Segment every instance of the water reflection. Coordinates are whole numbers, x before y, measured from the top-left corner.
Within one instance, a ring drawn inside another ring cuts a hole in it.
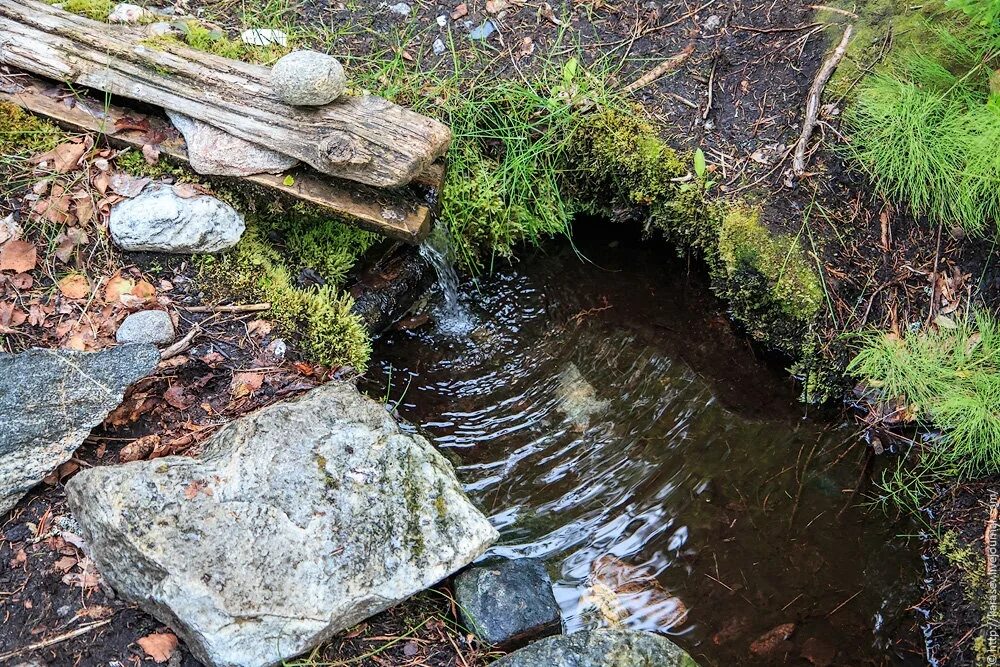
[[[422,428],[457,459],[459,478],[503,535],[492,555],[540,557],[549,563],[567,632],[598,624],[617,624],[671,634],[705,664],[810,663],[819,651],[832,650],[836,664],[903,664],[915,657],[897,638],[908,637],[912,620],[903,612],[920,564],[895,538],[884,517],[867,515],[852,505],[858,457],[844,454],[852,435],[848,427],[805,421],[783,377],[757,362],[744,341],[734,334],[705,288],[645,247],[594,244],[584,252],[601,260],[601,268],[582,261],[565,247],[487,279],[463,297],[477,325],[462,337],[434,329],[395,333],[378,346],[369,382],[373,394],[384,395],[390,370],[394,379],[389,393],[403,417]],[[760,637],[785,624],[795,624],[790,640],[766,643]]]

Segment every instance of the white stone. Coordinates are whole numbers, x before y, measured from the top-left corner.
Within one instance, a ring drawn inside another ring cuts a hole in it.
[[[124,200],[112,207],[109,223],[109,231],[115,243],[125,251],[149,251],[171,253],[213,253],[232,247],[239,241],[245,229],[243,217],[229,205],[207,194],[181,198],[171,185],[157,183],[148,185],[137,197]]]
[[[411,6],[404,2],[400,2],[389,7],[390,11],[401,16],[406,16],[410,14],[411,10]]]
[[[279,59],[272,68],[271,79],[273,89],[279,98],[290,105],[312,106],[325,105],[337,99],[346,89],[346,77],[341,63],[334,57],[313,51],[303,50],[293,52]]]
[[[151,12],[140,6],[128,3],[118,3],[112,10],[108,17],[109,23],[136,24],[145,20],[151,20],[155,17]]]
[[[169,314],[161,310],[146,310],[130,314],[122,321],[116,333],[116,342],[121,343],[149,343],[157,345],[166,345],[172,343],[175,337],[175,330],[173,322]]]
[[[296,159],[239,138],[213,126],[168,109],[166,113],[173,125],[184,137],[191,166],[196,173],[207,175],[245,176],[262,173],[281,173],[294,167],[300,162]]]
[[[437,38],[433,43],[432,47],[433,51],[436,55],[440,55],[444,53],[447,49],[446,45],[441,38]]]
[[[67,485],[68,501],[102,577],[122,596],[171,626],[198,659],[210,667],[260,667],[277,665],[370,616],[438,582],[478,557],[497,537],[496,531],[466,497],[450,465],[423,436],[403,433],[382,405],[360,395],[351,383],[331,382],[294,400],[279,403],[232,422],[206,441],[199,459],[175,456],[114,466],[100,466],[80,472]]]
[[[241,33],[241,40],[246,44],[252,46],[287,46],[287,35],[283,31],[274,29],[258,29],[247,29]]]
[[[437,23],[441,28],[446,27],[448,19],[447,15],[440,15],[435,18]]]

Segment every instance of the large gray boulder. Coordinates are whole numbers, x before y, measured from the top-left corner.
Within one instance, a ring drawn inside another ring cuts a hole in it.
[[[552,582],[542,562],[531,557],[511,560],[503,560],[469,568],[456,577],[454,584],[456,601],[465,625],[487,643],[510,647],[535,637],[559,632],[561,625],[560,610],[552,591]]]
[[[36,484],[51,471],[67,460],[95,426],[101,423],[109,413],[119,405],[128,386],[151,372],[160,359],[156,348],[148,345],[128,345],[91,353],[62,350],[33,349],[16,355],[0,354],[0,515],[4,515]]]
[[[598,629],[544,639],[508,655],[494,663],[492,667],[699,667],[698,663],[682,649],[664,637],[649,633],[615,629]]]
[[[181,196],[171,185],[156,183],[149,185],[136,197],[122,201],[112,208],[109,221],[109,231],[115,243],[124,250],[172,253],[213,253],[232,247],[238,242],[245,230],[244,219],[235,209],[218,199],[207,195]]]
[[[194,171],[202,175],[246,176],[263,173],[281,173],[294,167],[300,162],[295,158],[287,156],[234,136],[213,126],[174,111],[166,110],[167,115],[174,126],[184,137],[191,166]]]
[[[299,398],[274,405],[231,423],[206,441],[201,458],[172,457],[85,470],[67,484],[68,500],[102,575],[122,595],[172,627],[199,659],[210,666],[255,667],[280,664],[336,633],[440,581],[481,554],[497,537],[496,531],[466,497],[446,460],[422,436],[403,433],[382,405],[362,396],[349,383],[329,383]]]

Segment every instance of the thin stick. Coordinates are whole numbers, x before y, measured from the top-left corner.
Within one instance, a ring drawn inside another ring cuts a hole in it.
[[[109,624],[113,619],[109,618],[104,620],[95,622],[84,626],[79,627],[71,631],[27,646],[7,653],[0,654],[0,662],[4,662],[20,655],[45,648],[82,635],[98,628]]]
[[[822,5],[807,5],[808,8],[820,11],[828,11],[843,15],[854,19],[858,19],[858,14],[840,8]]]
[[[171,345],[162,352],[160,356],[161,362],[176,356],[187,350],[189,348],[192,341],[201,331],[201,327],[195,324],[191,329],[183,338]]]
[[[853,31],[853,23],[845,28],[843,36],[837,48],[823,64],[816,76],[810,89],[807,100],[805,117],[801,134],[794,153],[792,168],[795,176],[800,177],[805,173],[806,163],[806,152],[811,135],[815,127],[823,89],[846,52],[847,46]]]
[[[623,92],[628,94],[653,82],[665,74],[675,69],[684,63],[691,55],[695,49],[695,43],[691,42],[678,53],[666,59],[650,70],[638,79],[624,87]]]
[[[268,311],[271,307],[271,303],[259,303],[257,304],[234,305],[199,306],[183,307],[186,311],[194,313],[231,313],[254,312]]]

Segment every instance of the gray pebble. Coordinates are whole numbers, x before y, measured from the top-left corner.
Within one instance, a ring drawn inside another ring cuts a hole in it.
[[[272,86],[278,97],[288,104],[304,106],[318,106],[327,104],[338,98],[346,89],[346,77],[343,67],[337,59],[331,56],[313,51],[303,50],[293,52],[279,59],[272,68],[271,77]]]
[[[175,335],[174,325],[168,313],[161,310],[147,310],[134,313],[125,318],[116,333],[116,339],[118,343],[149,343],[163,345],[173,342]]]
[[[434,42],[432,46],[433,51],[436,55],[440,55],[444,53],[447,49],[446,45],[442,39],[438,38]]]

